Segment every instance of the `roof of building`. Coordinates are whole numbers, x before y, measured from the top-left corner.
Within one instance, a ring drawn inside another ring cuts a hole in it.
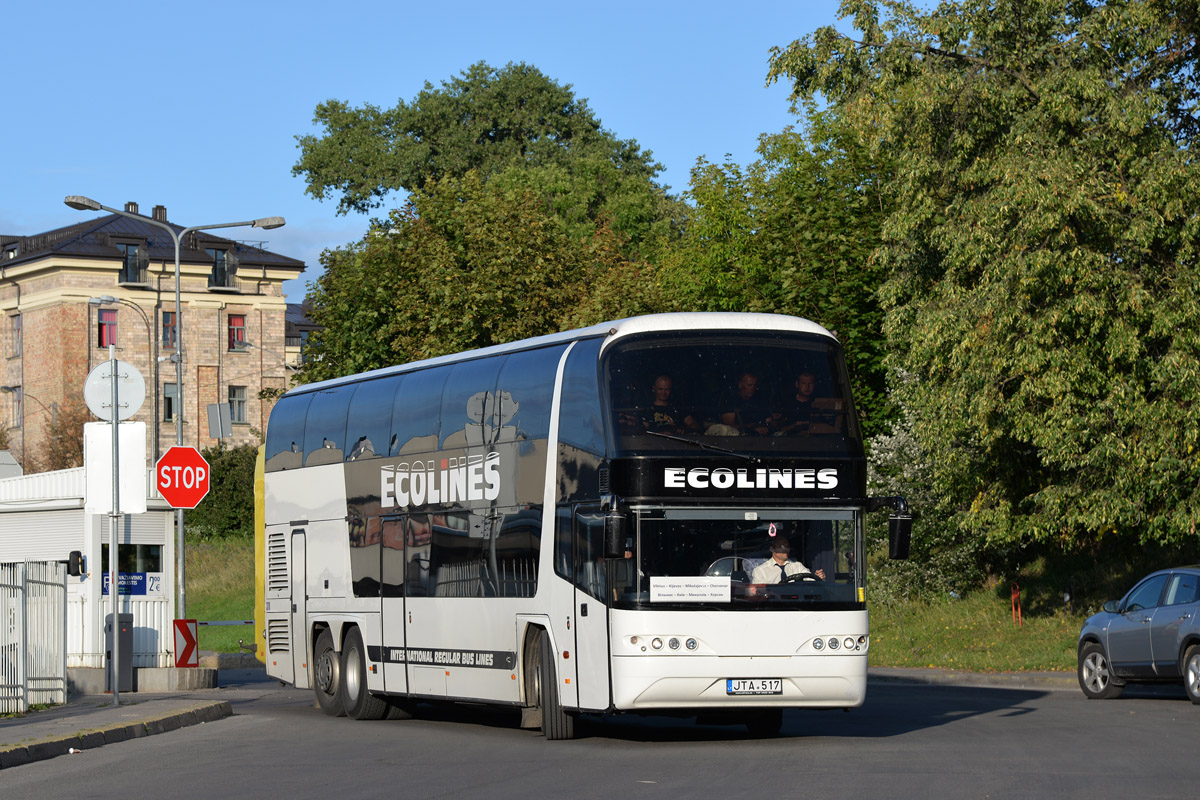
[[[121,256],[116,244],[135,242],[143,246],[149,259],[174,263],[174,240],[161,228],[149,222],[116,214],[111,214],[73,225],[30,236],[0,235],[0,264],[7,266],[33,261],[53,255],[75,257],[113,259]],[[205,231],[192,231],[180,243],[180,261],[185,262],[211,263],[212,258],[205,248],[233,248],[240,263],[303,271],[305,263],[242,241],[224,238]],[[163,221],[177,232],[182,232],[186,227],[168,222],[165,207],[155,206],[154,219]],[[129,203],[126,209],[138,214],[136,204]]]

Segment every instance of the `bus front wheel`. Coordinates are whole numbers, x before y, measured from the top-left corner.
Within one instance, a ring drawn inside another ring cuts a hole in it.
[[[317,638],[314,650],[312,685],[317,704],[324,713],[331,716],[345,716],[346,712],[343,701],[342,694],[341,660],[333,645],[333,636],[327,628]]]
[[[537,671],[536,675],[537,701],[541,711],[541,726],[546,740],[562,740],[574,738],[575,718],[563,709],[560,702],[555,664],[555,654],[552,649],[549,634],[543,630],[539,636],[537,649]]]

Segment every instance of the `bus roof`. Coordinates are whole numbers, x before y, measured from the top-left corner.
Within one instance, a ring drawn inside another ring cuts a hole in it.
[[[439,365],[448,364],[597,337],[610,337],[605,347],[623,337],[636,334],[671,331],[708,330],[777,331],[809,333],[836,339],[830,331],[818,324],[799,317],[775,314],[726,312],[681,312],[637,316],[581,328],[384,368],[300,386],[288,391],[284,396],[292,396],[356,382],[399,374]]]

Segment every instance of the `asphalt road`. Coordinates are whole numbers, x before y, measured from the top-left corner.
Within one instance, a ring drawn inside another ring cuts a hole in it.
[[[535,731],[520,730],[516,712],[472,707],[425,707],[417,720],[368,722],[329,718],[314,710],[310,693],[266,683],[230,691],[234,717],[0,772],[0,798],[135,798],[309,797],[502,798],[560,797],[589,798],[848,797],[1191,797],[1200,778],[1200,708],[1188,703],[1181,689],[1130,689],[1117,701],[1088,701],[1078,692],[878,683],[870,686],[866,705],[853,711],[795,711],[786,713],[781,737],[753,740],[741,726],[700,726],[687,719],[625,717],[582,720],[579,741],[547,742]]]

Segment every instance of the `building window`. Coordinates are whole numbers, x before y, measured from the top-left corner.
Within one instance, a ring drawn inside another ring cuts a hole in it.
[[[117,311],[114,309],[98,309],[97,327],[98,331],[97,340],[98,347],[105,348],[110,345],[117,345]]]
[[[22,318],[19,313],[10,317],[10,357],[22,356]]]
[[[247,419],[246,414],[246,387],[242,386],[228,386],[229,405],[232,423],[246,423]]]
[[[246,349],[245,315],[241,314],[228,314],[228,348],[232,351],[241,351]]]
[[[146,282],[145,269],[148,263],[145,251],[140,244],[132,243],[118,243],[117,248],[122,254],[122,263],[120,283],[136,283],[140,284]]]
[[[178,403],[178,392],[176,383],[163,383],[163,421],[170,422],[175,420],[176,411]]]
[[[162,314],[162,340],[161,344],[164,349],[175,349],[177,346],[177,314],[173,311],[164,311]]]
[[[12,416],[11,427],[19,427],[22,425],[23,411],[23,388],[19,386],[5,387],[11,398],[11,406]]]
[[[213,258],[213,268],[209,278],[209,287],[230,288],[236,288],[237,258],[227,249],[206,248],[206,252]]]

